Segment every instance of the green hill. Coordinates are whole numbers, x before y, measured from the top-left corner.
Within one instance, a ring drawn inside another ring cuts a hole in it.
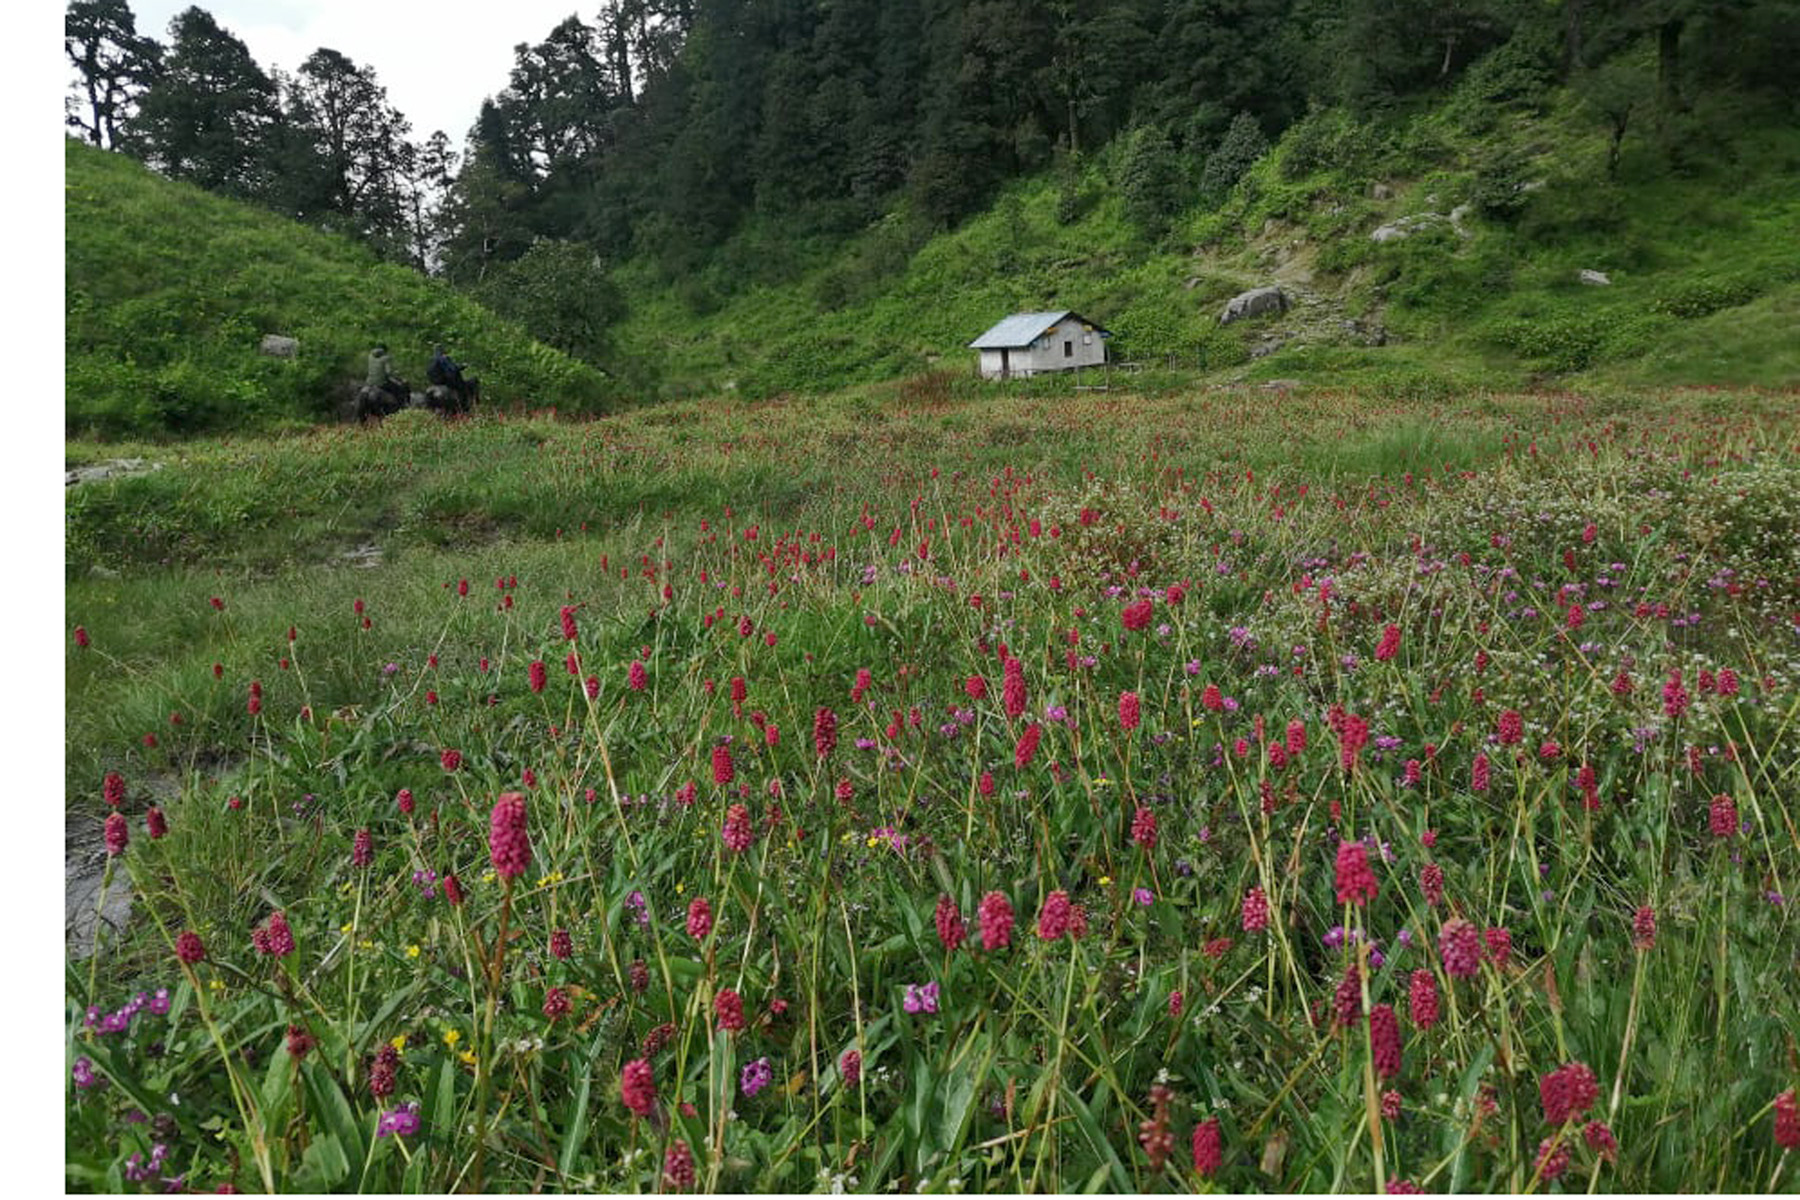
[[[615,389],[601,373],[550,348],[446,286],[401,266],[379,263],[370,252],[349,241],[157,176],[132,160],[70,140],[66,144],[65,224],[66,426],[71,432],[139,436],[315,422],[333,416],[347,386],[361,381],[367,350],[376,341],[387,342],[404,377],[421,384],[433,341],[442,341],[483,380],[485,400],[597,411],[606,406]],[[265,334],[290,335],[300,344],[293,358],[264,357],[258,349]]]
[[[1568,90],[1523,105],[1494,98],[1495,80],[1474,72],[1450,99],[1380,119],[1358,120],[1339,110],[1320,110],[1294,125],[1223,198],[1207,199],[1189,178],[1165,232],[1152,236],[1126,214],[1130,138],[1115,139],[1069,184],[1048,173],[1013,182],[990,209],[948,232],[932,233],[901,209],[848,241],[799,240],[765,219],[753,218],[697,274],[670,282],[640,259],[617,272],[633,313],[619,332],[624,351],[657,364],[676,393],[816,391],[936,369],[973,372],[967,342],[1010,311],[1073,308],[1115,332],[1114,357],[1183,365],[1216,380],[1289,378],[1386,386],[1707,385],[1793,386],[1800,377],[1800,128],[1770,112],[1696,111],[1678,154],[1645,131],[1625,138],[1616,170],[1608,170],[1609,128]],[[1285,315],[1220,327],[1217,318],[1230,296],[1266,283],[1282,286],[1294,304]],[[1409,237],[1377,242],[1375,230],[1411,218]],[[1608,283],[1582,283],[1582,271],[1601,272]]]

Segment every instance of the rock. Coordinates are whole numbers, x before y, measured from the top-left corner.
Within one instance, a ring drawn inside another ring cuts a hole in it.
[[[1261,359],[1277,352],[1285,345],[1284,340],[1277,338],[1264,341],[1251,348],[1248,353],[1251,359]]]
[[[1238,320],[1272,313],[1281,314],[1289,308],[1289,302],[1285,294],[1277,287],[1267,286],[1241,293],[1229,301],[1219,319],[1220,325],[1228,325]]]
[[[1304,381],[1292,379],[1273,379],[1260,384],[1260,389],[1264,391],[1286,391],[1305,386]]]
[[[260,353],[266,356],[281,358],[293,358],[297,354],[298,342],[295,338],[274,334],[265,334],[259,346]]]
[[[1185,280],[1183,286],[1185,290],[1192,290],[1199,286],[1201,279],[1198,275]]]
[[[1393,200],[1394,194],[1392,187],[1384,183],[1377,182],[1370,185],[1370,198],[1377,201]]]
[[[65,487],[117,477],[141,474],[162,469],[163,464],[159,462],[149,462],[141,458],[115,459],[95,465],[65,471]]]
[[[1380,226],[1371,233],[1371,240],[1383,244],[1404,239],[1419,231],[1438,225],[1449,219],[1437,212],[1425,212],[1400,218],[1393,222]]]
[[[1577,275],[1581,284],[1592,286],[1609,286],[1611,282],[1606,273],[1592,269],[1581,269]]]

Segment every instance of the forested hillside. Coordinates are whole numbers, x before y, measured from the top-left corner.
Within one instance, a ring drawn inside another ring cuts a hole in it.
[[[1136,0],[1083,6],[1064,0],[611,0],[521,46],[460,147],[440,132],[418,145],[368,65],[323,48],[292,77],[264,73],[238,39],[198,8],[181,14],[164,43],[137,31],[125,0],[77,0],[69,6],[70,125],[90,142],[131,153],[164,173],[363,240],[380,256],[443,276],[559,349],[605,369],[637,395],[817,388],[960,363],[960,346],[1012,307],[1076,307],[1117,331],[1119,353],[1223,370],[1521,379],[1586,371],[1630,381],[1783,383],[1800,370],[1777,332],[1796,318],[1800,109],[1786,72],[1800,54],[1797,0]],[[1220,331],[1216,311],[1235,290],[1273,282],[1296,303],[1276,326]]]

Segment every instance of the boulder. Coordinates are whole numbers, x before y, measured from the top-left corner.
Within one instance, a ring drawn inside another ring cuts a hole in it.
[[[1594,269],[1581,269],[1577,275],[1581,284],[1592,286],[1609,286],[1611,281],[1605,273]]]
[[[1425,212],[1401,218],[1378,227],[1370,235],[1372,241],[1383,244],[1404,239],[1419,231],[1444,223],[1447,219],[1444,215],[1436,212]]]
[[[295,338],[274,334],[265,334],[259,346],[260,353],[266,356],[281,358],[293,358],[297,354],[298,342]]]
[[[1218,320],[1221,325],[1228,325],[1238,320],[1272,313],[1277,314],[1285,312],[1289,306],[1288,298],[1278,287],[1265,286],[1239,294],[1229,301]]]

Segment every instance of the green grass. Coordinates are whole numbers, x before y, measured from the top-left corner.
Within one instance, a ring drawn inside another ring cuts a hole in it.
[[[433,343],[442,341],[482,379],[487,402],[598,411],[619,399],[612,385],[595,370],[551,350],[447,287],[402,266],[383,264],[352,242],[159,178],[132,160],[69,140],[65,149],[65,424],[68,430],[112,437],[156,437],[232,429],[304,426],[333,418],[347,391],[362,381],[369,346],[387,342],[402,376],[420,388]],[[300,351],[291,359],[266,358],[257,351],[263,335],[272,333],[295,337]]]

